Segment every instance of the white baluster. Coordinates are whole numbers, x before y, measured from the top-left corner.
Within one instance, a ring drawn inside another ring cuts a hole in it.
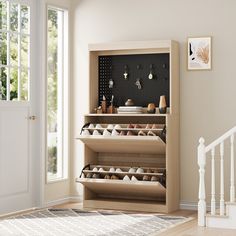
[[[231,147],[231,168],[230,183],[230,202],[234,202],[235,200],[235,190],[234,175],[235,175],[234,172],[234,134],[232,134],[230,139]]]
[[[220,215],[224,215],[224,142],[221,142],[220,147]]]
[[[198,211],[198,225],[201,226],[205,226],[206,205],[205,198],[205,168],[206,160],[205,151],[205,147],[204,142],[206,141],[202,138],[199,139],[198,153],[198,157],[199,173],[199,192]]]
[[[211,185],[211,215],[215,215],[216,207],[215,192],[215,149],[214,147],[211,151],[212,160],[211,161],[212,166]]]

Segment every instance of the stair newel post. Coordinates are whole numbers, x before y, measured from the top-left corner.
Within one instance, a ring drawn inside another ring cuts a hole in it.
[[[211,151],[211,158],[212,156],[211,162],[212,166],[211,179],[211,215],[215,215],[216,209],[215,191],[215,149],[214,147]]]
[[[230,181],[230,202],[235,202],[235,190],[234,175],[235,177],[234,170],[234,134],[232,134],[230,138],[231,150],[231,166]]]
[[[198,152],[198,156],[199,174],[199,192],[198,211],[198,225],[201,226],[205,226],[206,209],[205,192],[205,170],[206,160],[205,147],[205,143],[204,145],[205,140],[201,137],[199,140]]]
[[[220,147],[220,214],[221,216],[224,215],[225,208],[224,203],[225,205],[224,198],[224,142],[221,142]]]

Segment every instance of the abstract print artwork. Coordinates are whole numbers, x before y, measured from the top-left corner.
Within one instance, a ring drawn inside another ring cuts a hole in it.
[[[201,37],[197,38],[188,38],[188,59],[187,57],[188,70],[210,70],[211,68],[211,37]]]

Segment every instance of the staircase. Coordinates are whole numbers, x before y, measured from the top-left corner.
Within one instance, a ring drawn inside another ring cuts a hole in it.
[[[236,126],[230,130],[223,135],[207,146],[205,146],[205,140],[202,138],[199,139],[198,154],[199,176],[199,191],[198,214],[198,225],[203,226],[221,228],[236,229],[236,212],[235,189],[235,185],[234,178],[235,180],[234,159],[234,143],[236,130]],[[229,188],[230,197],[229,202],[225,202],[224,181],[224,146],[226,141],[230,140],[230,190]],[[211,158],[211,198],[210,211],[208,214],[206,211],[206,202],[205,179],[205,174],[206,158]],[[220,192],[219,211],[216,207],[216,193],[215,172],[216,174],[215,165],[215,151],[217,147],[219,147],[220,157]]]

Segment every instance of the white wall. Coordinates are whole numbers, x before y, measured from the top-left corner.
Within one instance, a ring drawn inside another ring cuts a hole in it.
[[[181,170],[181,202],[196,202],[198,187],[198,175],[196,149],[199,137],[203,135],[208,143],[236,124],[236,110],[234,104],[236,97],[235,89],[236,85],[235,59],[236,51],[236,29],[235,25],[236,19],[236,0],[201,0],[197,1],[189,0],[114,0],[73,0],[74,19],[73,34],[74,55],[73,84],[73,119],[72,138],[76,137],[82,125],[82,115],[88,111],[88,63],[87,44],[92,43],[132,40],[147,40],[172,39],[180,42],[180,57],[181,131],[181,158],[180,162]],[[213,70],[192,72],[186,70],[186,39],[191,36],[213,36]],[[81,190],[74,182],[74,178],[78,176],[82,166],[82,146],[79,142],[74,140],[72,145],[73,149],[73,167],[71,189],[72,195],[81,194]]]

